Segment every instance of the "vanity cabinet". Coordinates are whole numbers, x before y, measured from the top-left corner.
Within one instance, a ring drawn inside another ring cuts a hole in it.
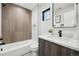
[[[73,51],[74,51],[74,50],[61,46],[52,42],[46,41],[48,40],[44,40],[40,38],[39,39],[39,56],[71,56]]]
[[[60,55],[60,51],[61,49],[58,45],[54,45],[53,43],[40,39],[39,40],[39,55],[42,56],[48,56],[55,55],[53,56],[58,55]],[[58,51],[58,49],[59,49],[59,50]]]
[[[70,49],[65,47],[61,46],[62,50],[61,48],[61,56],[72,56],[72,51],[74,51]]]

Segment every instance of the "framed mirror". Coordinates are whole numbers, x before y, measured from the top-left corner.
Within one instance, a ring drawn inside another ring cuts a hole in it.
[[[77,25],[78,13],[78,3],[54,3],[53,6],[53,12],[54,10],[53,15],[53,27],[75,27]]]

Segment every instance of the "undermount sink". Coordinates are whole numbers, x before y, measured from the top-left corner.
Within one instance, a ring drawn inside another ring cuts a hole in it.
[[[53,39],[55,38],[60,39],[64,39],[68,40],[73,39],[78,39],[79,38],[79,34],[75,34],[75,32],[73,31],[65,31],[59,30],[55,32],[52,33],[54,34],[50,33],[48,36],[48,38],[52,38],[50,39],[54,38]]]
[[[51,35],[47,38],[50,38],[47,40],[55,42],[61,42],[65,43],[63,42],[67,43],[71,43],[72,39],[73,40],[75,39],[73,37],[69,37],[65,36],[60,37],[56,35]]]
[[[69,40],[70,39],[75,37],[72,35],[62,35],[62,37],[60,37],[57,35],[49,35],[48,37],[52,39],[65,39]]]

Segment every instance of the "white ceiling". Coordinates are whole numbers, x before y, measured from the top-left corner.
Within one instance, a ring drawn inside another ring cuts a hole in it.
[[[40,3],[13,3],[17,5],[28,9],[31,10],[37,5]],[[63,8],[70,7],[68,6],[73,6],[75,4],[71,3],[54,3],[54,9]]]
[[[13,3],[15,4],[22,7],[26,8],[30,10],[31,10],[39,3]]]
[[[74,5],[74,3],[54,3],[54,8],[55,10],[61,8],[63,9]]]

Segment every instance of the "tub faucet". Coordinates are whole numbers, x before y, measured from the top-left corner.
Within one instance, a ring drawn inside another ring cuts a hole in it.
[[[5,45],[5,42],[2,41],[4,40],[0,38],[0,45],[2,45],[0,46]],[[3,51],[3,48],[1,47],[0,50],[1,51]]]
[[[59,37],[62,37],[62,30],[59,30],[58,33],[59,33]]]

